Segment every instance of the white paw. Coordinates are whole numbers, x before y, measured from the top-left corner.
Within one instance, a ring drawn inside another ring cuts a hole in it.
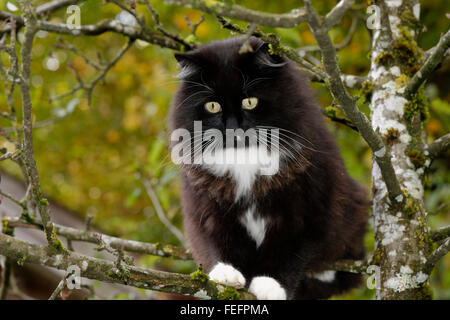
[[[241,272],[240,272],[230,265],[220,262],[213,267],[213,268],[209,275],[210,280],[215,280],[222,284],[229,286],[233,286],[239,288],[245,287],[245,279]]]
[[[286,292],[284,288],[274,279],[270,277],[261,276],[259,277],[254,277],[251,282],[249,288],[249,292],[255,295],[258,300],[286,300]]]

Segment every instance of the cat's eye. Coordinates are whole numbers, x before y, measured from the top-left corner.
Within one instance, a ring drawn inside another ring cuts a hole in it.
[[[258,98],[254,97],[249,97],[251,98],[246,98],[242,100],[242,107],[247,110],[251,110],[255,108],[257,106],[258,102]]]
[[[218,102],[212,101],[210,102],[208,102],[204,105],[206,110],[211,113],[219,113],[217,112],[221,111],[221,106]]]

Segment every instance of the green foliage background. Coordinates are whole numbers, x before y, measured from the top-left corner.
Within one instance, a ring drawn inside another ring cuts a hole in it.
[[[75,68],[85,81],[95,78],[97,71],[74,53],[53,47],[59,36],[40,32],[34,43],[31,81],[35,123],[50,120],[48,125],[35,129],[35,152],[43,189],[50,199],[63,205],[81,216],[92,215],[95,226],[107,233],[136,240],[180,245],[175,237],[161,224],[142,185],[143,176],[151,180],[169,218],[173,223],[181,228],[182,222],[179,194],[178,170],[170,161],[167,148],[169,134],[167,130],[167,114],[172,95],[177,87],[177,81],[173,76],[178,71],[172,51],[138,41],[108,74],[105,82],[94,88],[92,104],[88,107],[85,92],[80,91],[66,98],[49,103],[48,98],[72,89],[78,82],[68,67]],[[450,131],[450,70],[448,66],[437,72],[425,88],[430,101],[431,118],[426,123],[429,142]],[[328,121],[330,130],[335,134],[347,167],[352,176],[370,189],[371,169],[371,153],[359,135],[345,127]],[[349,46],[339,52],[339,63],[344,73],[359,75],[367,74],[369,66],[370,35],[365,25],[367,3],[359,1],[361,21]],[[444,14],[450,11],[450,2],[438,0],[422,1],[421,16],[424,29],[419,38],[419,44],[427,50],[437,43],[440,34],[449,28],[449,21]],[[450,201],[449,157],[434,162],[426,181],[426,208],[433,213],[440,204]],[[95,37],[61,36],[96,61],[98,52],[105,61],[112,59],[127,39],[117,34],[108,33]],[[187,38],[190,34],[184,15],[196,22],[200,17],[200,12],[164,4],[160,1],[152,1],[165,27]],[[104,4],[99,0],[92,0],[81,3],[81,24],[93,24],[102,19],[113,19],[121,10],[112,4]],[[450,257],[446,256],[436,269],[432,282],[435,298],[450,299]],[[285,43],[297,47],[314,44],[314,39],[305,24],[292,29],[263,29],[279,34]],[[222,29],[213,16],[206,16],[206,20],[197,30],[198,41],[204,42],[231,37],[230,32]],[[274,12],[287,12],[299,6],[298,0],[254,1],[235,1],[253,9]],[[139,262],[147,266],[177,272],[191,272],[195,266],[191,263],[145,256]],[[351,18],[347,15],[340,26],[331,31],[333,42],[338,43],[344,39],[351,24]],[[335,298],[352,299],[374,298],[374,291],[362,288]],[[322,84],[312,84],[323,107],[333,104],[328,91]],[[450,223],[448,208],[436,216],[431,216],[429,222],[433,228]],[[337,1],[312,1],[321,14],[326,13]],[[1,164],[1,169],[20,177],[18,167],[6,162]],[[50,57],[59,60],[59,69],[51,72],[46,66]],[[49,20],[62,23],[66,18],[65,10],[61,10]],[[145,6],[138,5],[139,12],[144,13],[148,24],[153,22]],[[0,111],[7,111],[5,95],[0,94]],[[367,236],[367,247],[373,249],[373,235],[370,231]],[[13,148],[5,139],[1,138],[0,147]],[[15,92],[16,107],[20,112],[20,96]],[[360,103],[360,108],[369,114],[368,106]],[[2,127],[11,126],[4,119],[0,121]],[[1,59],[6,66],[10,63],[3,54]],[[0,4],[0,10],[6,10],[6,1]],[[38,4],[46,1],[34,1]]]

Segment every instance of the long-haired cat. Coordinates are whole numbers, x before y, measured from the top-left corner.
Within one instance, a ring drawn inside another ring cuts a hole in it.
[[[211,145],[220,146],[213,158],[235,151],[238,157],[248,156],[265,148],[270,151],[269,157],[280,159],[275,173],[263,174],[259,163],[225,162],[183,162],[181,166],[182,200],[185,233],[194,258],[209,274],[211,280],[238,287],[248,286],[248,290],[259,299],[322,299],[356,286],[362,281],[360,275],[330,270],[331,263],[341,259],[362,259],[365,255],[363,240],[366,226],[368,202],[365,190],[348,175],[333,137],[327,128],[319,107],[314,98],[308,82],[293,62],[286,58],[270,54],[268,46],[259,39],[251,37],[242,50],[245,39],[240,37],[205,45],[191,52],[174,55],[182,68],[179,75],[181,84],[175,96],[171,110],[170,123],[171,130],[182,129],[193,137],[200,136],[210,128],[226,136],[230,130],[253,130],[254,135],[263,131],[270,132],[259,137],[256,145],[231,146],[204,142],[187,148],[195,155],[208,150]],[[201,121],[201,129],[194,125],[194,121]],[[172,142],[172,147],[180,140]]]

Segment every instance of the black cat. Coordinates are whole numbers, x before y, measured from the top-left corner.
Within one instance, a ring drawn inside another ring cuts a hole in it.
[[[270,151],[270,160],[280,159],[272,174],[262,173],[262,164],[232,162],[218,163],[191,163],[184,161],[181,166],[182,196],[185,234],[196,262],[204,265],[211,278],[225,284],[241,287],[247,284],[250,291],[259,299],[322,299],[359,285],[361,279],[359,275],[329,270],[331,264],[338,259],[362,259],[365,255],[363,240],[366,228],[368,203],[366,191],[348,175],[333,137],[327,127],[307,81],[294,63],[286,58],[270,54],[268,45],[253,37],[247,40],[252,49],[239,53],[244,41],[242,37],[208,44],[188,53],[174,55],[182,68],[180,74],[181,84],[175,96],[171,110],[170,121],[171,130],[182,128],[193,137],[212,129],[227,136],[229,129],[253,130],[253,135],[245,136],[245,145],[231,147],[208,142],[187,149],[197,155],[199,151],[207,152],[212,145],[217,146],[213,159],[235,150],[238,157],[251,155],[264,147]],[[256,145],[248,144],[249,137],[275,128],[264,137],[258,137]],[[201,130],[194,126],[194,121],[201,121]],[[173,138],[172,151],[179,142]]]

